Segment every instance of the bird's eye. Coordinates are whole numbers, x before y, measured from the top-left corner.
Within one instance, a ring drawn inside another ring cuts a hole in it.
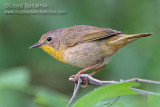
[[[52,39],[52,37],[48,37],[47,40],[49,43]]]

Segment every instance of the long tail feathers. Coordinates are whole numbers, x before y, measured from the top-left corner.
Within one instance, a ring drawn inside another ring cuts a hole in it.
[[[136,40],[141,37],[146,37],[152,35],[152,33],[140,33],[142,34],[137,34],[127,35],[121,34],[110,39],[112,40],[108,41],[108,44],[110,44],[110,46],[116,46],[120,48]]]
[[[142,34],[138,34],[128,35],[129,37],[133,38],[146,37],[152,35],[152,33],[140,33]]]

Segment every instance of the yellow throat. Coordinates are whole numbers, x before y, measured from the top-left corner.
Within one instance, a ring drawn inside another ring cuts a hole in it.
[[[45,45],[40,47],[41,49],[42,47],[42,49],[53,57],[60,61],[65,63],[65,62],[62,52],[58,50],[56,50],[53,48],[49,46]]]

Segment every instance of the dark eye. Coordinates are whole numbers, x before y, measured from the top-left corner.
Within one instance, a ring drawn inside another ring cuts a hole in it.
[[[52,37],[48,37],[47,40],[48,42],[52,40]]]

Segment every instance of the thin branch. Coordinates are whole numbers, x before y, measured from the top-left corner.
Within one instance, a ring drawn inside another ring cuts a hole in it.
[[[147,96],[145,97],[149,97],[149,95],[153,94],[160,95],[159,93],[156,93],[148,91],[138,89],[134,88],[130,88],[133,90],[137,92],[142,95]]]
[[[133,82],[131,81],[137,82],[141,82],[145,83],[156,84],[160,85],[160,81],[156,81],[143,79],[139,78],[132,78],[134,79],[125,80],[125,82]]]
[[[72,96],[67,106],[67,107],[71,107],[70,106],[75,98],[78,92],[82,82],[82,79],[79,78],[78,83],[79,84],[75,83],[74,91]]]
[[[90,85],[103,86],[101,85],[112,84],[116,83],[129,82],[141,82],[145,83],[156,84],[160,85],[160,82],[158,81],[149,80],[137,78],[135,78],[127,80],[120,80],[120,82],[116,81],[102,81],[94,78],[87,74],[82,74],[79,76],[78,83],[78,84],[76,83],[77,81],[74,81],[76,80],[72,77],[69,78],[69,81],[75,82],[75,85],[74,91],[72,96],[68,104],[68,107],[71,105],[78,92],[80,88],[81,84],[85,84],[86,83],[82,80],[87,80],[84,78],[88,78],[87,81],[88,79],[88,84]],[[141,94],[142,95],[144,95],[148,97],[150,94],[158,94],[156,93],[147,91],[134,88],[130,88],[133,90]]]
[[[145,83],[156,84],[160,85],[160,81],[147,80],[145,79],[135,78],[127,80],[121,80],[120,82],[116,81],[102,81],[94,78],[87,74],[82,74],[78,77],[83,78],[88,78],[88,83],[91,85],[95,85],[99,86],[103,85],[116,83],[125,82],[141,82]],[[69,78],[69,81],[75,82],[74,78]]]

